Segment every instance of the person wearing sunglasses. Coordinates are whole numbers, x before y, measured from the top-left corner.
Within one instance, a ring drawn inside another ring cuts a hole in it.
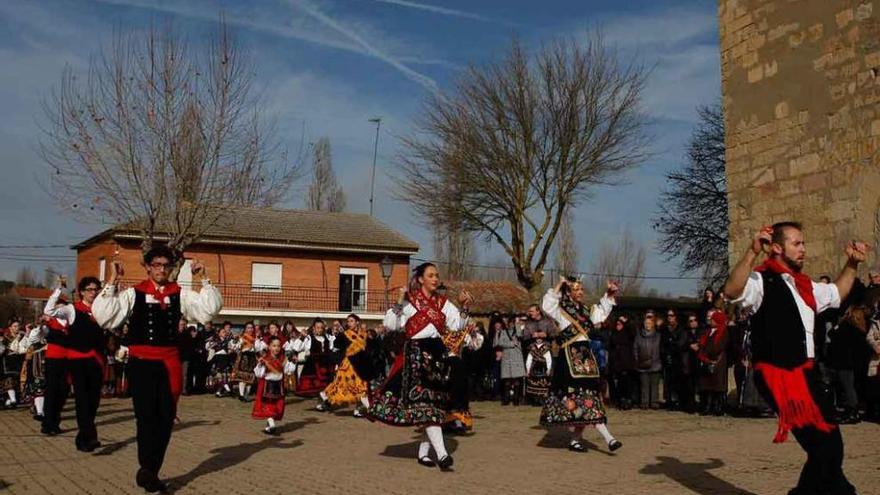
[[[192,275],[201,278],[202,285],[200,291],[180,286],[170,279],[177,260],[175,253],[166,246],[157,246],[149,250],[143,257],[147,278],[135,286],[117,293],[117,283],[124,274],[122,263],[114,261],[110,280],[93,304],[93,314],[98,324],[107,329],[117,328],[129,320],[129,372],[130,388],[136,419],[139,470],[136,475],[136,484],[149,492],[163,491],[167,486],[158,477],[171,436],[183,383],[182,370],[178,348],[178,325],[181,318],[206,324],[218,314],[222,306],[222,297],[207,277],[204,265],[198,260],[192,260]]]

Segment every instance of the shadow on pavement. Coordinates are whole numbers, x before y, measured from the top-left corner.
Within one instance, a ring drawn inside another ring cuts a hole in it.
[[[545,434],[537,444],[538,447],[550,449],[568,449],[569,443],[571,439],[571,434],[567,429],[558,427],[548,428],[541,426],[536,426],[531,429],[542,430],[546,430]],[[583,437],[580,443],[590,452],[594,451],[613,458],[616,454],[610,452],[604,447],[604,443],[599,445]],[[584,437],[586,437],[591,429],[587,428],[584,433]],[[572,454],[582,454],[573,452]]]
[[[125,440],[106,445],[93,454],[96,456],[106,456],[118,451],[129,445],[136,443],[136,437],[131,437]],[[201,420],[197,421],[182,422],[174,427],[174,432],[181,430],[199,426],[216,425],[220,424],[219,420],[212,421]]]
[[[236,444],[211,450],[212,456],[202,462],[189,472],[177,477],[166,480],[172,493],[184,487],[198,478],[216,473],[245,462],[253,455],[266,449],[291,449],[303,445],[302,440],[294,440],[287,442],[282,437],[274,436],[257,442]],[[304,422],[300,422],[298,427],[296,422],[288,424],[290,431],[301,428]]]
[[[657,456],[657,463],[644,466],[639,472],[640,474],[657,475],[664,475],[691,491],[703,495],[758,495],[753,492],[738,487],[708,472],[709,470],[721,468],[724,464],[720,459],[710,458],[709,462],[697,463],[686,463],[672,457]]]
[[[417,435],[414,441],[403,444],[399,444],[386,446],[385,450],[379,454],[382,456],[416,460],[418,453],[419,445],[423,439],[423,435]],[[444,441],[447,451],[451,456],[456,451],[459,441],[444,435]]]

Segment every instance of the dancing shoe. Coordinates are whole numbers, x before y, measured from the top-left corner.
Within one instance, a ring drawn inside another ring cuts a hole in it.
[[[613,452],[617,450],[622,447],[622,442],[616,439],[614,439],[608,443],[608,447],[611,452]]]
[[[263,429],[263,433],[264,433],[268,435],[276,436],[279,434],[276,427],[267,427]]]
[[[57,435],[61,433],[61,429],[59,427],[55,426],[50,427],[44,426],[42,426],[40,432],[41,430],[41,433],[49,436],[53,436]]]
[[[453,464],[453,458],[449,455],[447,455],[437,461],[437,465],[439,466],[441,470],[445,471],[450,470]]]
[[[418,458],[418,463],[423,466],[430,467],[435,467],[436,463],[429,457],[425,456],[425,457]]]
[[[568,448],[569,450],[575,452],[586,452],[586,449],[581,442],[576,440],[573,440],[569,443]]]
[[[136,484],[148,493],[163,492],[167,491],[167,484],[159,479],[157,475],[144,468],[140,468],[137,472],[136,477]]]

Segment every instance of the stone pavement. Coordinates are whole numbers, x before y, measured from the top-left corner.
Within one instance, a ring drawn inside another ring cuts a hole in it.
[[[419,436],[412,429],[390,427],[352,418],[349,411],[321,414],[312,409],[314,402],[290,398],[280,437],[268,437],[260,432],[263,422],[250,419],[250,405],[234,400],[200,396],[181,398],[181,422],[176,428],[161,476],[179,493],[268,494],[278,493],[323,494],[541,493],[673,494],[729,495],[734,494],[783,494],[794,484],[804,457],[793,439],[783,445],[771,444],[776,420],[702,417],[658,411],[610,412],[610,429],[625,445],[615,455],[608,452],[597,433],[588,429],[584,435],[593,447],[583,455],[566,451],[566,438],[537,427],[538,409],[474,402],[475,433],[446,440],[455,460],[455,472],[445,473],[417,465],[414,457]],[[129,400],[103,400],[97,421],[102,447],[92,454],[78,453],[73,444],[75,422],[69,405],[63,417],[64,434],[50,439],[43,436],[25,408],[0,413],[0,492],[15,494],[143,493],[133,483],[136,461],[133,413]],[[880,425],[864,424],[842,427],[847,448],[845,470],[862,494],[880,493]]]

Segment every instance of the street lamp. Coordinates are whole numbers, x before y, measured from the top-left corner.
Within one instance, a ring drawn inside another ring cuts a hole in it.
[[[376,166],[378,143],[379,133],[381,122],[381,117],[377,117],[369,119],[369,122],[376,124],[376,133],[374,145],[374,153],[372,166],[371,181],[370,200],[369,198],[370,210],[370,216],[373,216],[374,189]]]
[[[385,307],[386,311],[389,307],[388,287],[390,279],[394,266],[392,261],[389,256],[385,255],[380,262],[380,267],[385,289],[384,293],[385,303]]]

